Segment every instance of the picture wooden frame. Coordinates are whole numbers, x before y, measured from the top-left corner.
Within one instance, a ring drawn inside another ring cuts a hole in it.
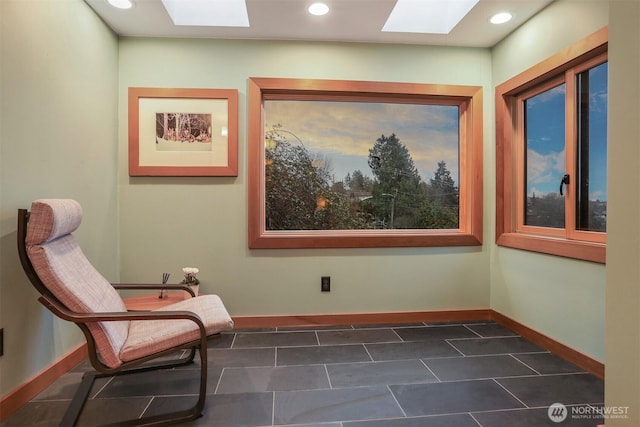
[[[462,246],[477,246],[482,244],[482,87],[353,81],[271,78],[249,78],[248,87],[248,240],[249,248],[334,248],[379,247]],[[268,229],[266,215],[265,175],[267,170],[265,163],[266,127],[271,124],[265,123],[265,104],[274,100],[353,102],[403,104],[441,103],[458,106],[460,142],[458,163],[459,173],[459,222],[457,228],[443,229],[344,229],[340,230],[294,229],[280,230]]]
[[[238,176],[238,91],[234,89],[151,88],[139,87],[130,87],[128,91],[129,151],[129,176]]]

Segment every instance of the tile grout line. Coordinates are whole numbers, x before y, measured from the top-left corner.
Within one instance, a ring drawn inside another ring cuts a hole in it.
[[[476,423],[480,427],[482,427],[482,425],[476,418],[473,414],[474,413],[469,412],[468,414]]]
[[[469,327],[469,325],[465,324],[463,325],[461,325],[465,328],[476,335],[480,338],[485,338],[485,337],[476,331]]]
[[[334,388],[332,384],[330,376],[328,372],[327,363],[323,364],[324,368],[327,378],[330,390]]]
[[[232,348],[236,348],[234,347],[236,339],[238,334],[236,333],[234,333],[233,336],[232,341],[229,348],[231,349]]]
[[[112,376],[112,377],[108,379],[104,385],[97,391],[96,392],[93,396],[89,398],[89,400],[94,399],[113,381],[115,377],[116,376]]]
[[[400,342],[406,342],[398,333],[395,329],[396,328],[390,328],[393,333],[400,339]]]
[[[442,382],[441,380],[426,363],[423,359],[418,359],[426,368],[434,377],[437,381],[441,383]]]
[[[151,396],[151,398],[147,405],[143,409],[139,416],[138,415],[138,419],[141,419],[144,415],[150,406],[153,401],[154,401],[155,397],[156,396]]]
[[[217,394],[218,391],[222,380],[222,378],[225,372],[228,367],[222,367],[222,370],[219,377],[217,383],[216,381],[216,386],[214,389],[214,393],[212,394]]]
[[[376,362],[370,353],[365,343],[360,344],[362,345],[365,351],[369,357],[370,358],[370,362]]]
[[[510,356],[517,361],[533,371],[534,372],[539,375],[543,375],[541,373],[526,363],[519,359],[512,353],[510,353],[509,356]]]
[[[520,336],[516,335],[496,336],[483,336],[479,335],[478,337],[460,337],[448,338],[448,340],[456,341],[475,340],[480,340],[478,339],[487,340],[492,340],[497,339],[495,340],[504,339],[519,339],[526,340]]]
[[[513,393],[504,386],[494,378],[491,380],[503,389],[512,396],[519,402],[527,409],[529,409],[529,406],[527,405]]]
[[[443,340],[448,344],[463,357],[467,357],[466,356],[463,352],[450,342],[452,340],[448,339]]]
[[[538,376],[543,377],[566,376],[573,375],[586,375],[591,376],[593,375],[588,372],[584,371],[580,371],[576,372],[561,372],[555,373],[541,374]]]
[[[391,391],[390,385],[386,385],[386,387],[393,398],[395,402],[398,406],[400,410],[403,415],[403,417],[407,418],[407,414],[398,401],[395,395],[392,390]]]

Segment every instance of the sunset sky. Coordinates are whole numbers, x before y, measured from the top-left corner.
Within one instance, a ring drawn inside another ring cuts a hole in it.
[[[444,160],[454,179],[458,184],[458,108],[453,106],[410,104],[325,101],[279,101],[271,100],[265,102],[265,123],[267,130],[278,124],[283,131],[293,133],[310,152],[328,159],[335,181],[343,180],[347,174],[359,169],[365,176],[373,176],[367,162],[369,150],[382,135],[388,136],[395,133],[401,143],[406,146],[423,181],[427,182],[431,179],[439,161]],[[527,193],[530,197],[534,192],[539,196],[549,192],[558,192],[560,181],[565,172],[564,84],[527,100]],[[607,82],[607,64],[590,70],[590,102],[589,109],[590,129],[590,199],[607,200],[606,188]],[[288,136],[289,141],[296,142],[294,137]]]
[[[388,136],[395,133],[401,143],[406,146],[423,181],[429,182],[437,168],[437,162],[444,160],[454,180],[458,183],[458,110],[455,106],[326,101],[265,101],[265,122],[267,130],[276,125],[281,125],[283,130],[295,134],[310,152],[320,154],[329,160],[335,181],[342,181],[347,174],[359,169],[365,176],[373,176],[367,162],[369,150],[382,135]],[[287,137],[290,142],[295,142],[295,138]]]

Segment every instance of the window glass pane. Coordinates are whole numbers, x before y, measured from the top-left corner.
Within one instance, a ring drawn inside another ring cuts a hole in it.
[[[576,223],[579,230],[606,232],[607,184],[607,133],[608,63],[603,63],[577,75],[578,96],[577,100],[578,120],[578,181]]]
[[[525,192],[524,225],[558,228],[565,228],[565,212],[564,197],[559,195],[559,185],[565,172],[565,84],[561,84],[527,99],[524,101],[525,165]]]
[[[271,230],[455,229],[459,229],[459,106],[452,105],[364,102],[289,100],[269,100],[264,102],[265,120],[265,228]]]

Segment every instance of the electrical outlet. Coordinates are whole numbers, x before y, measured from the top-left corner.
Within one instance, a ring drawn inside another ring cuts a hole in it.
[[[321,291],[324,292],[330,292],[330,276],[322,276],[321,279]]]

